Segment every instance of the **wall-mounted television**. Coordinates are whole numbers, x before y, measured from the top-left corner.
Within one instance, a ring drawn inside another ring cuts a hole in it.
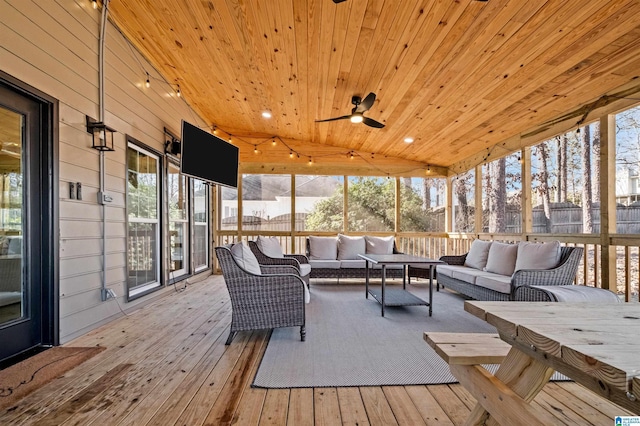
[[[182,119],[181,140],[181,173],[200,179],[225,186],[237,188],[239,151],[237,147],[187,122]]]

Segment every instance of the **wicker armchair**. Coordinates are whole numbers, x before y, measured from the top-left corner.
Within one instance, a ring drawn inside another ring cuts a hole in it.
[[[284,254],[284,258],[276,258],[268,256],[262,252],[255,241],[248,241],[249,247],[256,257],[260,265],[287,265],[295,267],[298,271],[298,273],[309,286],[310,270],[311,270],[310,266],[305,267],[300,265],[308,265],[309,263],[307,256],[300,254]]]
[[[216,256],[219,262],[230,297],[232,306],[232,319],[230,333],[225,345],[230,344],[236,332],[248,330],[268,329],[284,327],[300,326],[301,341],[305,341],[305,301],[304,288],[305,284],[297,273],[295,267],[285,265],[277,266],[260,265],[262,271],[262,275],[253,274],[240,267],[231,254],[230,246],[215,247]]]

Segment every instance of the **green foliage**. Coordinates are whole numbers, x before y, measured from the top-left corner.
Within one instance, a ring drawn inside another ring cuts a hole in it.
[[[389,179],[359,177],[349,182],[348,193],[349,212],[348,213],[349,231],[359,232],[370,231],[393,231],[395,219],[395,180]],[[314,211],[307,216],[305,226],[306,230],[315,231],[341,231],[343,216],[343,186],[339,186],[331,197],[316,204]],[[401,221],[403,229],[420,230],[426,230],[429,222],[429,214],[422,207],[423,201],[419,193],[410,187],[404,186],[401,192]]]

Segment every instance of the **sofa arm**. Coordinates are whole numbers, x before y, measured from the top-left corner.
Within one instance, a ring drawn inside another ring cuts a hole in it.
[[[539,286],[562,285],[570,285],[574,282],[584,249],[580,247],[564,248],[570,250],[568,255],[564,256],[560,264],[556,268],[545,270],[520,270],[515,272],[512,277],[511,283],[512,291],[512,295],[515,294],[515,289],[521,286],[539,285]]]
[[[464,265],[467,255],[468,254],[464,254],[462,255],[449,255],[442,256],[438,259],[450,265]]]

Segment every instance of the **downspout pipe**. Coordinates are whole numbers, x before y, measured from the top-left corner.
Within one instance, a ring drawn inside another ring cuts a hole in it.
[[[100,27],[99,46],[99,121],[104,123],[105,117],[104,59],[104,52],[107,22],[109,0],[103,0],[102,5],[101,23]],[[107,232],[106,213],[106,205],[101,202],[102,208],[102,265],[101,300],[105,302],[108,298],[107,286],[107,254],[106,250],[107,246],[106,241]],[[105,194],[105,151],[101,150],[99,153],[99,194]]]

